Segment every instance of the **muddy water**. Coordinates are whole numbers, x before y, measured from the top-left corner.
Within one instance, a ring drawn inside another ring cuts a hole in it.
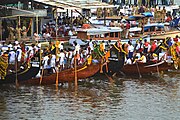
[[[94,119],[103,120],[153,120],[180,120],[180,76],[179,72],[172,72],[174,73],[165,74],[162,78],[152,77],[148,76],[148,77],[139,79],[127,77],[123,78],[120,77],[114,78],[114,82],[109,82],[105,76],[97,77],[93,77],[88,79],[84,82],[80,82],[77,90],[67,84],[62,87],[62,86],[55,87],[55,85],[45,86],[20,86],[17,90],[14,85],[0,85],[0,120],[17,120],[21,119],[34,120],[58,120],[96,120]]]

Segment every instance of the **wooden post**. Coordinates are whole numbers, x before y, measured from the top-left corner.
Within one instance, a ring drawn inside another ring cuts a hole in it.
[[[140,71],[139,66],[136,60],[136,64],[135,62],[138,72],[139,76],[139,78],[142,78]]]
[[[73,29],[73,10],[71,10],[71,26]]]
[[[37,30],[39,30],[38,27],[39,27],[38,22],[38,15],[36,15],[36,32],[38,36],[39,31]],[[38,42],[38,41],[37,40],[37,42]]]
[[[58,19],[57,11],[57,7],[56,10],[56,17],[55,15],[56,19],[56,41],[58,41],[58,37],[57,39],[58,35],[57,31],[58,25],[57,24],[58,20],[57,17]],[[58,81],[58,76],[59,72],[58,74],[59,68],[57,68],[56,73],[57,73],[56,78],[56,86],[58,86],[59,80]],[[56,47],[56,57],[57,59],[58,48],[58,44]]]
[[[106,26],[106,8],[103,8],[104,18],[104,26]]]
[[[160,76],[160,74],[158,64],[157,67],[158,76]],[[157,60],[156,63],[157,65]]]
[[[16,75],[16,79],[15,84],[16,82],[16,87],[19,87],[18,81],[17,68],[18,61],[17,60],[17,56],[15,56],[15,65]]]
[[[2,19],[0,17],[0,30],[1,42],[2,40]]]
[[[41,65],[42,67],[42,72],[41,73],[40,80],[40,84],[41,86],[43,76],[44,70],[44,69],[42,65],[42,57],[41,48],[41,43],[40,45],[40,64],[39,64],[41,68]]]
[[[20,28],[21,23],[20,22],[20,16],[18,16],[18,24],[17,29],[18,31],[17,32],[18,36],[18,40],[20,40],[21,33]]]
[[[42,66],[42,71],[40,79],[40,85],[41,85],[43,77],[44,72],[44,68]]]

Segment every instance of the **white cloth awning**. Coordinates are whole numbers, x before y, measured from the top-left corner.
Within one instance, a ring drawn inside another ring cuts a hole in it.
[[[84,9],[88,9],[103,8],[112,8],[116,6],[112,5],[111,5],[104,2],[101,2],[97,0],[89,0],[91,1],[83,0],[34,0],[34,2],[42,3],[43,4],[48,5],[65,9],[72,9],[70,10],[79,8]]]
[[[34,0],[34,2],[41,3],[45,5],[46,5],[59,8],[64,9],[76,9],[80,7],[77,6],[66,2],[54,0]]]

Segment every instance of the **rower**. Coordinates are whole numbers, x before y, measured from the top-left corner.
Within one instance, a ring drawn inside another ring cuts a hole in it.
[[[11,64],[15,64],[15,57],[16,55],[15,50],[12,50],[10,51],[8,57],[9,55],[9,62],[7,63]]]
[[[50,65],[53,73],[57,72],[56,71],[55,66],[56,68],[56,55],[52,54],[50,54]]]
[[[140,57],[137,61],[141,63],[146,63],[147,61],[147,59],[145,55],[143,54],[145,53],[141,53],[141,59]],[[136,62],[135,60],[134,62]]]
[[[95,50],[94,49],[94,45],[92,39],[90,39],[89,45],[90,51],[88,48],[88,53],[91,54],[91,51]]]
[[[58,55],[59,59],[60,66],[60,70],[61,72],[64,68],[64,64],[65,54],[63,51],[64,50],[60,50],[60,54]]]
[[[48,53],[47,52],[45,57],[44,57],[42,62],[44,70],[46,70],[45,75],[50,73],[51,71],[50,61],[50,57]]]
[[[21,60],[22,55],[22,51],[20,47],[17,47],[16,55],[17,55],[18,62],[22,61]]]
[[[146,55],[149,51],[150,46],[149,42],[147,42],[146,38],[144,41],[144,52]]]
[[[131,60],[132,59],[134,51],[134,48],[131,42],[129,40],[128,42],[129,46],[128,44],[128,49],[129,53],[128,51],[128,56]]]

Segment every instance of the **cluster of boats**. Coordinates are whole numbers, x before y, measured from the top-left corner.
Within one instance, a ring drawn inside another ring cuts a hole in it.
[[[110,75],[114,74],[115,73],[123,73],[129,75],[138,75],[140,76],[153,73],[158,73],[162,71],[166,71],[169,69],[173,69],[172,64],[171,66],[169,62],[163,61],[143,63],[136,62],[135,64],[130,64],[124,65],[124,57],[123,53],[118,51],[117,49],[111,48],[110,51],[110,55],[107,61],[102,62],[101,60],[98,62],[93,62],[93,59],[90,65],[86,62],[83,64],[76,67],[67,69],[50,74],[43,75],[42,72],[40,60],[40,55],[38,54],[32,58],[30,62],[30,63],[25,64],[23,70],[20,66],[20,69],[19,69],[14,72],[8,73],[5,77],[5,78],[0,80],[0,84],[14,83],[25,84],[37,85],[41,84],[43,85],[52,84],[63,82],[72,82],[76,79],[74,78],[77,77],[77,79],[83,79],[88,78],[96,74],[104,73]]]
[[[130,75],[138,75],[140,76],[152,73],[158,73],[162,71],[166,71],[169,69],[173,69],[171,62],[163,61],[152,62],[142,63],[137,62],[134,64],[130,64],[124,65],[124,58],[125,54],[123,52],[119,52],[116,48],[110,48],[110,55],[107,61],[103,62],[101,61],[89,64],[84,63],[83,65],[77,66],[77,68],[71,68],[46,75],[42,75],[40,55],[34,56],[35,59],[32,59],[30,63],[27,63],[23,69],[17,70],[14,72],[7,74],[3,80],[1,75],[0,84],[11,83],[30,84],[37,85],[42,84],[46,85],[47,84],[53,84],[61,82],[71,82],[75,80],[75,76],[78,79],[82,79],[87,78],[99,73],[106,73],[112,75],[115,73],[122,73]],[[106,27],[102,26],[92,27],[87,24],[83,25],[82,28],[77,29],[77,36],[69,40],[70,43],[76,42],[81,45],[87,45],[87,41],[91,39],[100,43],[100,41],[107,41],[111,40],[112,44],[117,43],[115,42],[121,38],[121,43],[127,43],[131,38],[132,44],[135,44],[136,40],[140,38],[145,39],[150,42],[150,41],[155,39],[160,40],[157,38],[164,39],[170,35],[176,34],[180,33],[179,31],[166,31],[165,28],[167,25],[164,23],[151,23],[140,27],[131,27],[129,30],[129,38],[123,38],[124,30],[120,27]],[[147,17],[151,17],[152,16],[140,15],[134,15],[129,19],[134,20],[143,19]],[[179,58],[177,62],[179,68],[180,67],[179,62],[180,64]],[[38,78],[37,76],[40,74]],[[86,42],[82,41],[85,40]],[[143,33],[142,31],[143,28]]]

